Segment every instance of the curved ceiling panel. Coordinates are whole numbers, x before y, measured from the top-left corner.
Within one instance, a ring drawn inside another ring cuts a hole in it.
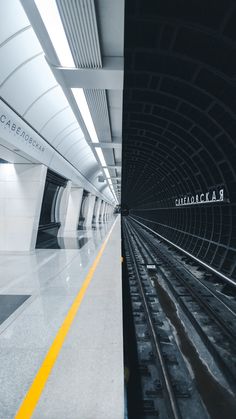
[[[0,1],[0,16],[4,16],[4,19],[1,19],[0,41],[0,45],[4,41],[13,36],[24,28],[30,25],[27,17],[24,12],[19,0],[11,0],[9,1]]]
[[[0,46],[0,60],[1,64],[0,85],[4,84],[4,83],[16,69],[29,60],[34,56],[42,52],[41,46],[38,41],[33,32],[32,28],[28,26],[27,29],[19,33],[15,36],[9,39],[4,41]],[[15,53],[11,54],[14,49]]]
[[[43,135],[48,138],[52,141],[55,137],[55,132],[57,132],[56,136],[57,135],[62,131],[69,125],[72,123],[76,123],[77,122],[73,113],[71,109],[68,104],[65,108],[60,109],[59,111],[55,113],[40,127],[39,132]]]
[[[236,106],[236,88],[235,81],[236,59],[236,31],[232,24],[236,11],[235,2],[228,0],[188,1],[174,2],[170,0],[144,2],[137,0],[129,0],[126,9],[125,44],[125,88],[124,99],[122,196],[123,204],[131,208],[131,213],[141,218],[160,234],[191,253],[226,275],[236,278]],[[188,198],[204,195],[204,199],[214,196],[214,190],[218,198],[221,189],[224,189],[224,200],[216,202],[188,204]],[[186,201],[176,206],[180,199],[185,197]]]
[[[67,101],[63,93],[61,87],[56,84],[52,85],[47,91],[43,92],[41,96],[37,97],[35,101],[31,103],[24,113],[24,118],[28,120],[38,131],[41,126],[45,124],[48,120],[50,118],[57,112],[62,109],[67,105]],[[40,117],[38,116],[40,111]]]
[[[80,143],[83,141],[80,141],[79,145],[79,147],[77,147],[77,143],[75,142],[70,146],[66,152],[67,157],[71,159],[71,161],[75,161],[75,153],[78,153],[77,157],[76,157],[78,162],[79,162],[81,168],[83,165],[87,166],[91,166],[88,163],[90,159],[89,160],[90,153],[88,149],[87,151],[87,147],[83,146],[83,142],[81,145]],[[94,159],[94,163],[96,161],[95,157]]]
[[[33,56],[31,60],[26,62],[12,74],[0,89],[1,96],[18,112],[23,115],[30,106],[35,101],[56,84],[55,79],[45,60],[44,56],[42,51],[41,55]],[[14,55],[14,50],[10,52]],[[38,117],[40,121],[40,113]]]
[[[56,135],[51,141],[51,142],[55,148],[56,147],[63,142],[66,137],[75,132],[79,132],[80,130],[80,129],[76,120],[73,118],[69,124],[68,123],[70,121],[67,121],[67,124],[63,129],[59,131]]]
[[[76,130],[75,132],[68,136],[59,144],[57,148],[63,155],[67,156],[67,155],[70,151],[72,147],[77,146],[79,151],[83,152],[83,148],[87,149],[86,144],[86,142],[84,145],[83,138],[79,138],[79,134],[78,131],[80,130]],[[88,150],[88,154],[89,153],[92,151]]]

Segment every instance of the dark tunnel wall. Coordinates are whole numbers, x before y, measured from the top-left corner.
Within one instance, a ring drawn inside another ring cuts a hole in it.
[[[228,276],[236,278],[236,119],[235,111],[236,101],[236,2],[229,0],[145,0],[126,0],[125,34],[125,78],[123,124],[122,207],[128,206],[132,215],[140,217],[150,226],[162,235]],[[219,202],[195,203],[188,205],[187,197],[200,196],[210,191],[209,198],[214,190],[218,198],[220,189],[224,189],[224,200]],[[186,196],[186,206],[176,206],[176,199]]]

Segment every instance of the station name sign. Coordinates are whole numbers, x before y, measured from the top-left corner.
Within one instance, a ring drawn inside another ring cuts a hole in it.
[[[40,152],[44,153],[45,149],[44,145],[31,136],[21,125],[17,124],[14,120],[10,118],[4,113],[0,113],[0,125],[3,129],[8,130],[9,134],[13,134],[11,135],[18,136],[20,140],[23,140],[24,142]]]
[[[202,204],[212,203],[221,202],[226,202],[225,195],[225,191],[223,187],[222,189],[218,190],[215,189],[207,192],[194,195],[186,195],[175,199],[175,206],[197,205]]]

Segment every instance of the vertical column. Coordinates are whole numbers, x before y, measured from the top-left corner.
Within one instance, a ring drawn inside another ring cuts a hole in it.
[[[99,223],[100,209],[101,207],[102,201],[99,197],[97,201],[96,211],[95,218],[95,222],[96,224]]]
[[[103,223],[104,221],[104,217],[105,203],[103,200],[102,203],[100,210],[100,222]]]
[[[96,214],[98,202],[98,199],[95,195],[95,200],[93,212],[92,219],[92,225],[96,224],[95,223]]]
[[[114,208],[113,206],[110,206],[110,219],[112,219],[113,218]]]
[[[104,210],[103,217],[103,221],[106,222],[106,214],[107,208],[107,204],[105,201]]]
[[[0,238],[0,251],[32,251],[35,247],[38,229],[41,208],[47,170],[46,166],[38,164],[0,164],[0,229],[1,233]]]
[[[65,218],[64,229],[63,229],[61,234],[60,235],[73,237],[77,235],[77,231],[79,218],[82,199],[83,193],[83,188],[75,187],[71,186],[70,188],[67,209]]]
[[[112,220],[111,219],[111,217],[112,211],[111,213],[112,209],[112,207],[110,204],[108,207],[108,221]]]
[[[106,203],[105,214],[105,220],[107,223],[108,219],[108,211],[109,205],[110,204]]]
[[[86,228],[91,227],[92,223],[93,211],[94,211],[95,199],[96,199],[95,195],[89,194],[87,198],[87,208],[84,225]]]
[[[99,217],[98,218],[100,224],[102,222],[102,218],[103,204],[103,200],[101,200],[101,203],[99,213]]]
[[[115,207],[111,206],[111,220],[114,216],[114,208]]]
[[[59,208],[59,218],[61,225],[61,226],[58,232],[58,237],[63,237],[65,229],[66,220],[67,216],[69,202],[69,198],[71,193],[71,188],[72,184],[70,180],[69,182],[68,180],[66,188],[64,188],[63,193],[61,197],[61,199],[59,203],[60,207]]]

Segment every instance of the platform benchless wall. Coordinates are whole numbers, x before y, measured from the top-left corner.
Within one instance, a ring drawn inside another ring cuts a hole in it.
[[[160,1],[158,5],[156,1],[141,2],[132,0],[127,3],[126,11],[124,116],[123,125],[123,175],[122,194],[123,206],[129,206],[131,215],[142,218],[144,222],[160,234],[228,276],[236,278],[236,117],[235,113],[236,97],[236,89],[234,80],[236,68],[236,28],[234,23],[236,18],[236,3],[230,0],[188,2]]]

